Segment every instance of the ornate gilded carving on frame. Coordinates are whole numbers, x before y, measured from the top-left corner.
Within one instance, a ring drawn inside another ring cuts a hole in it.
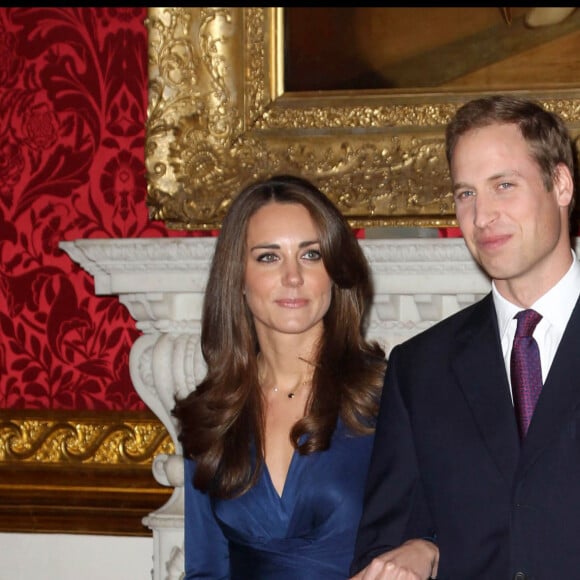
[[[188,8],[148,8],[150,86],[146,158],[150,217],[177,229],[217,229],[232,198],[248,181],[273,172],[299,173],[312,179],[334,200],[354,227],[386,226],[443,226],[455,224],[443,144],[444,126],[457,107],[474,94],[457,92],[329,91],[285,93],[283,83],[283,8]],[[580,118],[580,93],[576,90],[533,92],[521,90],[563,115],[577,135]]]
[[[157,454],[174,452],[173,443],[163,425],[150,413],[86,413],[31,411],[11,411],[9,415],[0,413],[0,532],[58,532],[145,536],[151,533],[142,523],[143,516],[162,505],[171,491],[156,482],[151,471],[152,460]]]

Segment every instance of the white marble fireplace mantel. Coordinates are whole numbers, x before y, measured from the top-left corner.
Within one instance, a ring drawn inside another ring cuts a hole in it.
[[[215,238],[137,238],[133,239],[80,239],[59,244],[62,249],[94,278],[96,295],[117,295],[135,320],[142,334],[133,345],[130,357],[130,372],[135,389],[143,400],[164,424],[178,449],[176,427],[170,414],[175,394],[186,394],[202,378],[205,370],[199,343],[203,294],[215,242]],[[411,238],[401,239],[360,240],[371,265],[375,287],[375,299],[367,336],[380,340],[388,354],[393,346],[482,297],[490,288],[490,282],[471,259],[462,239]],[[183,476],[181,456],[158,456],[153,465],[153,474],[160,483],[175,489],[167,503],[151,514],[144,514],[144,524],[154,531],[153,580],[179,580],[183,573]]]

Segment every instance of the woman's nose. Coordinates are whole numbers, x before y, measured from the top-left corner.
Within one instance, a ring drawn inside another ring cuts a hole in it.
[[[300,265],[294,262],[289,262],[285,265],[285,269],[283,277],[283,284],[290,286],[300,286],[303,282],[303,278]]]

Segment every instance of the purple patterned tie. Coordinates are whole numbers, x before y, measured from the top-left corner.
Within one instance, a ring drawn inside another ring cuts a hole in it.
[[[531,309],[520,311],[516,316],[517,326],[511,356],[511,378],[515,409],[521,438],[525,438],[542,386],[542,376],[539,350],[538,345],[532,334],[537,324],[543,316]]]

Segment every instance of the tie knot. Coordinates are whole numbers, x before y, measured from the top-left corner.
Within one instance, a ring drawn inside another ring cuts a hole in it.
[[[515,337],[517,338],[525,336],[532,336],[534,330],[539,321],[542,319],[542,315],[532,309],[528,309],[519,312],[514,316],[517,320],[517,325]]]

